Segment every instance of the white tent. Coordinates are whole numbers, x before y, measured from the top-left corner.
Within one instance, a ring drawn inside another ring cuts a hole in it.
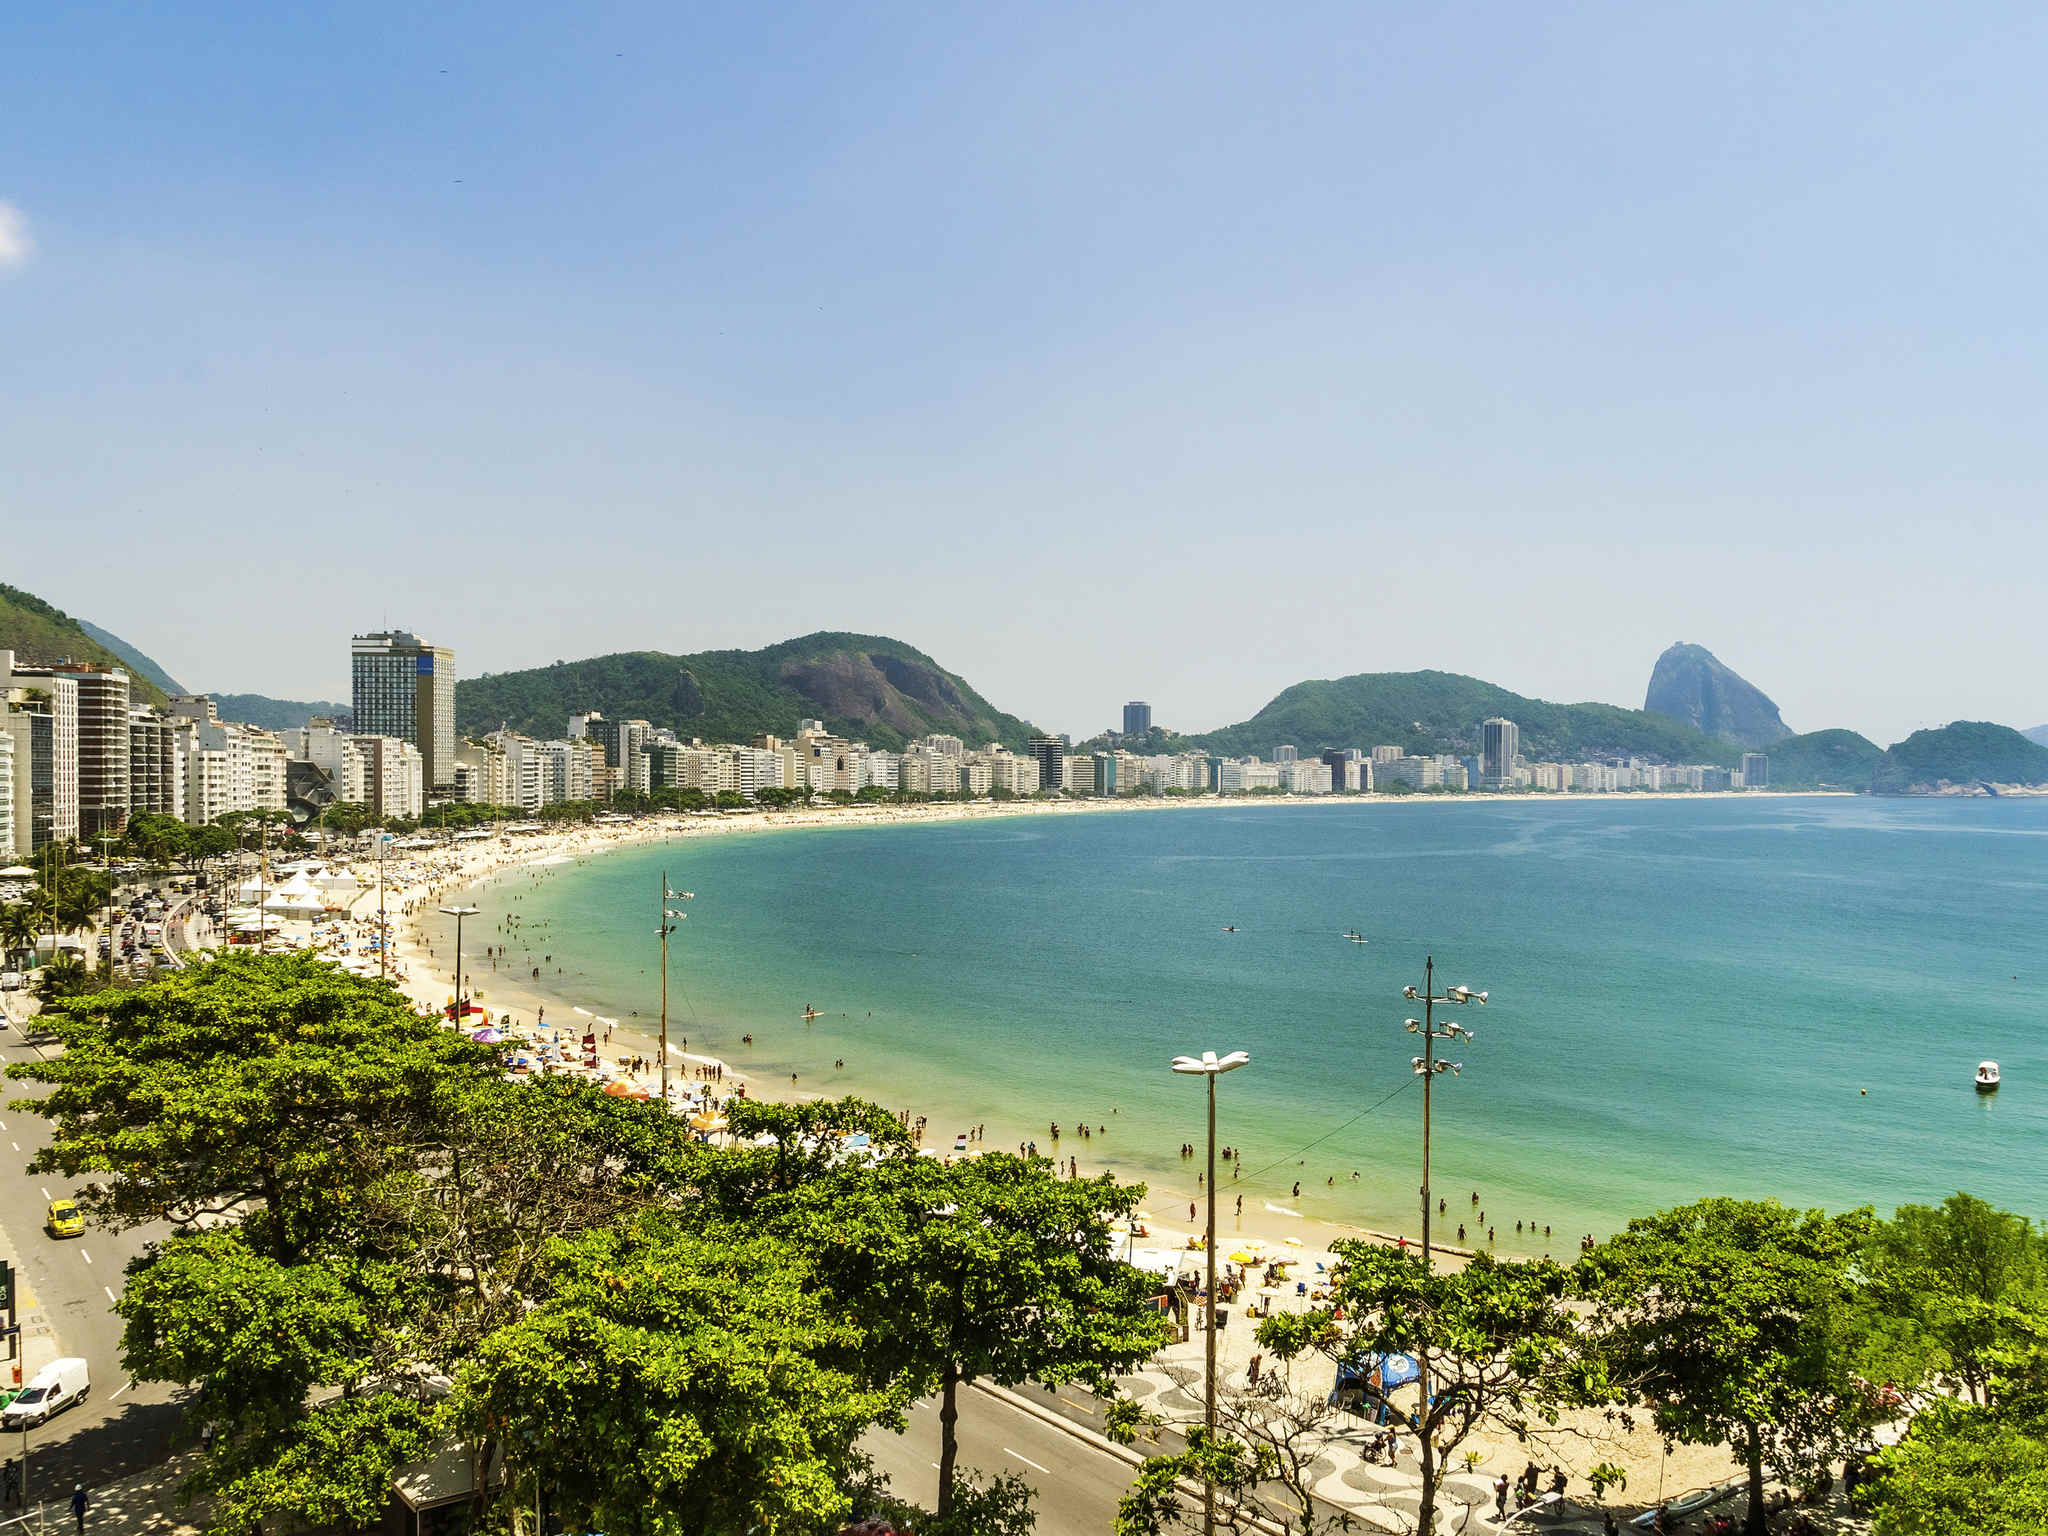
[[[332,871],[320,870],[312,874],[311,879],[321,890],[344,899],[354,896],[360,889],[359,883],[352,871],[345,867]]]
[[[274,890],[263,903],[263,910],[267,913],[291,917],[316,917],[324,913],[329,899],[303,875],[295,875],[290,881]]]

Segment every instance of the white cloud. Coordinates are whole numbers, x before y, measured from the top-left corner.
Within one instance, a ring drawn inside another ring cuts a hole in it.
[[[34,244],[29,234],[26,221],[18,209],[9,203],[0,200],[0,274],[26,265],[34,250]]]

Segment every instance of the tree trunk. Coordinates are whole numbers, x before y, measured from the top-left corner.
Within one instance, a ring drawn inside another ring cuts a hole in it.
[[[956,1363],[949,1359],[944,1367],[941,1410],[939,1417],[941,1438],[936,1513],[941,1522],[952,1513],[954,1472],[957,1448],[956,1432],[957,1410],[956,1397],[960,1374]]]
[[[1746,1536],[1768,1536],[1768,1524],[1765,1505],[1760,1434],[1753,1428],[1748,1435],[1744,1446],[1747,1470],[1749,1502],[1744,1529]]]
[[[1421,1481],[1417,1531],[1419,1536],[1433,1536],[1435,1528],[1434,1511],[1437,1478],[1431,1420],[1425,1403],[1419,1418],[1418,1452],[1420,1460]]]

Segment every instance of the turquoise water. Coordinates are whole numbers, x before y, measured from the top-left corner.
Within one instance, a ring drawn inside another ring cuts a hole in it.
[[[1202,1139],[1200,1084],[1167,1072],[1177,1051],[1247,1048],[1253,1064],[1221,1082],[1221,1138],[1245,1150],[1237,1192],[1334,1219],[1415,1230],[1421,1106],[1401,990],[1434,954],[1440,979],[1490,990],[1487,1007],[1448,1011],[1478,1033],[1435,1092],[1434,1190],[1451,1197],[1449,1237],[1475,1188],[1507,1248],[1517,1218],[1555,1227],[1557,1252],[1642,1212],[1709,1193],[1767,1195],[1834,1208],[1938,1199],[1959,1188],[2041,1215],[2039,1172],[2048,1156],[2048,802],[1733,799],[1257,807],[818,830],[674,841],[560,867],[513,904],[517,884],[485,887],[484,908],[519,911],[563,968],[557,994],[603,1013],[652,1019],[657,1005],[653,902],[662,871],[697,897],[672,953],[673,1030],[762,1074],[932,1112],[935,1133],[985,1121],[996,1146],[1089,1120],[1109,1131],[1061,1150],[1184,1190],[1195,1181],[1176,1148]],[[2004,1064],[2004,1091],[1980,1098],[1970,1076],[1984,1056]]]

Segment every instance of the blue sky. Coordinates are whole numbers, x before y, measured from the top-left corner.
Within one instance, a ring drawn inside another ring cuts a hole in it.
[[[1704,643],[1776,697],[1795,728],[1849,724],[1885,742],[1949,717],[2048,720],[2040,615],[2046,606],[2040,82],[2048,21],[2036,7],[1675,6],[579,6],[9,7],[0,30],[0,548],[5,577],[123,634],[193,687],[340,697],[349,631],[391,621],[455,646],[466,674],[622,649],[757,645],[820,627],[888,633],[922,647],[1012,711],[1085,735],[1143,696],[1162,723],[1197,730],[1241,718],[1298,678],[1437,666],[1545,697],[1638,703],[1656,653],[1677,638]]]

